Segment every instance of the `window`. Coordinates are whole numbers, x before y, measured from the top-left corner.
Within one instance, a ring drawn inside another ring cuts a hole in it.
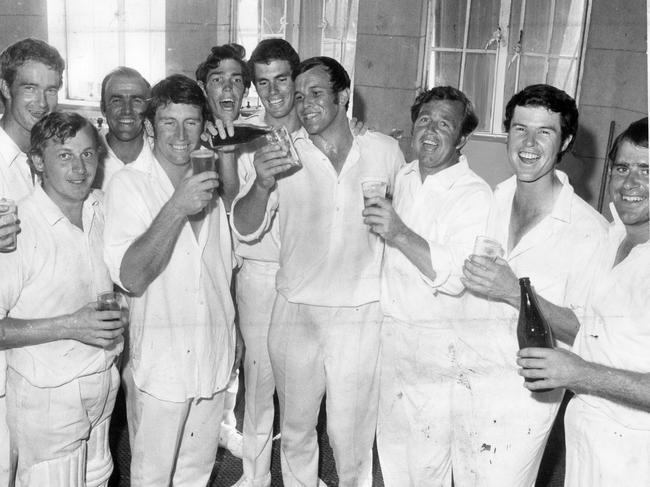
[[[358,0],[283,0],[232,0],[236,2],[237,14],[236,41],[245,47],[249,55],[260,40],[277,37],[287,39],[302,56],[322,55],[334,58],[344,66],[353,79],[356,45],[358,9]],[[252,86],[248,99],[249,104],[257,104],[257,99]]]
[[[528,85],[536,83],[547,83],[562,89],[573,96],[577,96],[581,57],[589,7],[588,0],[431,0],[430,19],[430,54],[427,86],[452,85],[464,91],[473,102],[480,120],[478,132],[493,134],[503,134],[502,122],[505,105],[513,94]]]
[[[85,0],[47,0],[49,42],[59,50],[66,60],[66,68],[64,72],[63,101],[78,104],[89,101],[94,105],[100,100],[101,80],[112,69],[123,64],[139,70],[147,80],[157,80],[165,77],[165,0],[105,0],[92,2]]]

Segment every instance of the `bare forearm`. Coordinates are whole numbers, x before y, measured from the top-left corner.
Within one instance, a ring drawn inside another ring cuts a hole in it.
[[[236,153],[234,150],[230,151],[222,151],[218,151],[217,170],[220,180],[220,191],[222,200],[224,203],[226,211],[230,211],[232,202],[239,192],[239,178],[237,171]]]
[[[589,362],[584,362],[584,369],[581,377],[568,387],[575,392],[602,397],[612,401],[636,408],[650,410],[650,374],[627,371],[613,368]]]
[[[0,350],[3,350],[20,347],[34,345],[70,338],[67,333],[70,317],[68,314],[53,318],[49,318],[29,320],[19,319],[7,317],[0,321]]]
[[[185,216],[174,209],[168,201],[162,208],[146,232],[136,239],[126,252],[122,260],[120,268],[120,278],[126,289],[137,295],[141,295],[152,281],[163,271],[170,259],[177,240],[183,226],[187,221]]]
[[[431,260],[430,248],[428,242],[423,238],[405,226],[405,230],[399,233],[390,243],[404,254],[411,263],[417,267],[420,272],[432,281],[436,279],[436,273],[433,268]]]
[[[234,227],[242,235],[249,235],[257,231],[263,222],[270,193],[266,190],[254,184],[246,195],[238,201],[232,211]]]

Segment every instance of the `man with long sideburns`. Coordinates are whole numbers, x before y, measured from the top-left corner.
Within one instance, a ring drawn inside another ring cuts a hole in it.
[[[296,168],[279,146],[270,143],[255,154],[256,179],[247,194],[233,203],[234,227],[240,238],[253,241],[262,235],[274,218],[278,219],[280,238],[280,267],[277,277],[277,294],[269,334],[269,350],[280,404],[282,440],[281,445],[282,471],[285,486],[316,486],[318,482],[318,447],[315,429],[322,398],[326,393],[327,427],[341,486],[371,486],[372,448],[376,423],[378,380],[379,333],[382,316],[379,306],[379,273],[383,243],[362,221],[363,197],[361,183],[364,178],[372,178],[393,189],[395,174],[404,161],[396,141],[380,134],[352,135],[346,113],[350,96],[350,80],[344,68],[332,58],[318,57],[303,61],[293,73],[295,84],[295,109],[304,128],[292,136],[303,167]]]

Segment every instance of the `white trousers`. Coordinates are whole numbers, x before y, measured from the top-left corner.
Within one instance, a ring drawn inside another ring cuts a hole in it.
[[[455,485],[459,487],[533,487],[535,482],[545,447],[564,393],[563,389],[542,393],[534,393],[524,388],[524,379],[518,375],[515,361],[517,349],[516,340],[509,338],[508,349],[504,354],[512,365],[504,366],[493,366],[476,363],[461,367],[453,388],[452,431],[454,447],[458,454],[454,458],[453,472]],[[477,341],[470,346],[471,353],[488,348],[484,343],[496,340],[486,333],[483,342]],[[466,355],[468,344],[456,340],[454,350],[454,357]]]
[[[11,471],[10,438],[9,429],[7,423],[7,405],[6,396],[2,395],[0,398],[0,487],[10,487]]]
[[[578,398],[573,398],[568,404],[565,415],[566,461],[565,487],[605,487],[646,486],[650,485],[650,431],[629,429],[621,425]]]
[[[563,390],[540,394],[530,392],[523,387],[523,378],[515,371],[516,343],[502,337],[511,349],[498,351],[511,357],[512,367],[491,364],[492,353],[482,354],[494,344],[489,334],[470,342],[459,339],[456,331],[418,328],[386,318],[382,328],[381,379],[377,443],[385,486],[451,487],[452,471],[456,487],[530,487],[534,485],[546,442],[563,394]]]
[[[34,486],[63,487],[94,487],[107,485],[113,466],[108,440],[110,419],[119,385],[119,375],[115,366],[106,371],[79,378],[59,387],[47,388],[35,387],[12,369],[7,370],[7,396],[8,422],[18,457],[16,487]]]
[[[377,419],[379,337],[382,317],[378,302],[354,308],[331,308],[289,303],[283,296],[278,295],[273,312],[269,341],[269,350],[279,398],[282,436],[281,445],[282,474],[285,487],[318,487],[318,448],[316,428],[322,398],[326,393],[327,431],[333,451],[340,487],[363,487],[372,485],[372,449]]]
[[[129,431],[131,442],[131,486],[136,487],[153,487],[174,485],[176,487],[205,487],[212,471],[217,454],[219,430],[223,414],[224,392],[219,392],[209,399],[189,400],[182,402],[171,402],[158,399],[137,388],[134,383],[130,366],[126,365],[123,373]]]
[[[270,472],[273,432],[274,410],[273,397],[275,386],[268,349],[268,337],[272,311],[276,296],[275,285],[275,277],[278,267],[277,263],[245,259],[236,277],[236,295],[238,307],[239,325],[246,348],[244,359],[245,403],[243,426],[243,470],[244,476],[254,481],[263,481]]]
[[[386,317],[383,322],[381,337],[379,410],[377,430],[377,445],[384,483],[388,487],[415,486],[430,487],[451,486],[452,446],[452,420],[451,411],[455,378],[451,365],[451,345],[453,337],[453,331],[413,326]]]

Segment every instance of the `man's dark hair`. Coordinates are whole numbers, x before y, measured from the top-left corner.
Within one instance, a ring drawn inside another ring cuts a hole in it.
[[[58,83],[60,88],[62,81],[62,76],[65,66],[65,62],[57,50],[57,49],[41,40],[32,38],[26,38],[15,43],[6,48],[0,55],[0,78],[5,80],[10,87],[13,84],[16,74],[18,68],[29,61],[33,61],[40,62],[56,72],[58,75]],[[0,97],[4,103],[5,98],[0,92]]]
[[[614,141],[608,156],[611,161],[615,161],[620,146],[623,142],[628,141],[634,145],[640,147],[648,148],[648,117],[644,117],[630,124],[622,133],[618,135]]]
[[[250,88],[251,82],[251,78],[245,58],[246,52],[244,46],[234,43],[217,46],[212,47],[210,55],[197,67],[195,74],[196,80],[206,83],[208,74],[211,70],[216,68],[225,60],[231,59],[239,63],[241,67],[244,86],[246,89]]]
[[[506,131],[510,131],[510,126],[516,106],[539,107],[545,108],[560,115],[561,135],[562,143],[570,137],[572,137],[571,141],[565,150],[558,154],[558,163],[562,155],[570,149],[575,141],[575,138],[578,126],[578,110],[574,99],[564,91],[550,85],[544,84],[537,84],[528,86],[513,96],[506,106],[504,124]]]
[[[126,77],[133,78],[140,80],[144,83],[148,91],[150,91],[151,87],[150,83],[136,70],[132,68],[123,66],[119,66],[111,71],[102,79],[101,89],[100,108],[103,113],[106,108],[106,102],[105,95],[106,87],[111,79],[117,76],[122,76]]]
[[[52,112],[40,120],[32,127],[30,137],[30,146],[29,155],[42,157],[48,140],[53,139],[60,143],[64,143],[68,139],[76,136],[78,132],[86,127],[89,127],[97,150],[97,155],[98,161],[102,160],[106,152],[105,147],[97,130],[91,122],[77,113],[71,112]]]
[[[254,82],[255,74],[255,63],[264,64],[268,64],[273,61],[287,61],[292,72],[297,68],[300,63],[300,59],[298,54],[288,41],[280,38],[263,39],[255,48],[252,53],[248,62],[249,70]]]
[[[295,81],[298,76],[313,68],[320,67],[324,69],[329,74],[332,91],[337,94],[351,87],[351,82],[348,74],[344,67],[333,58],[322,56],[318,56],[316,57],[308,58],[300,63],[297,68],[293,70],[292,79]],[[349,99],[345,106],[346,111],[349,105]]]
[[[441,100],[456,101],[462,103],[463,107],[463,119],[461,125],[461,137],[467,136],[473,132],[478,125],[479,121],[471,102],[463,92],[451,86],[438,86],[420,93],[416,98],[414,103],[411,107],[411,119],[414,124],[418,116],[423,105],[433,100]]]
[[[145,112],[145,116],[153,125],[156,112],[159,107],[163,107],[171,103],[192,105],[200,108],[204,120],[208,119],[207,105],[205,96],[197,82],[186,76],[181,74],[173,74],[162,80],[152,87],[150,101]]]

